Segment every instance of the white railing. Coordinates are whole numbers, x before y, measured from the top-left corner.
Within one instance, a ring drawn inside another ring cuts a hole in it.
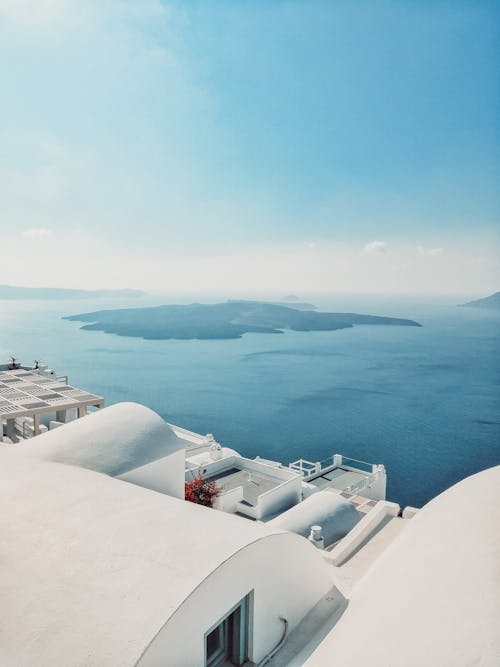
[[[372,464],[365,461],[349,458],[350,457],[341,456],[341,465],[349,468],[353,468],[357,470],[361,469],[365,472],[371,473],[375,471],[377,467],[377,465]]]
[[[320,473],[322,469],[320,462],[314,463],[310,461],[304,459],[300,459],[296,461],[291,463],[287,466],[292,470],[298,472],[305,477]]]
[[[305,459],[299,459],[289,464],[290,469],[301,474],[306,481],[339,468],[365,474],[365,476],[358,482],[341,488],[336,486],[340,491],[354,495],[358,494],[369,487],[378,480],[381,471],[381,467],[367,462],[350,458],[336,454],[320,462],[312,462]]]
[[[349,485],[342,489],[343,492],[349,493],[353,495],[358,495],[362,491],[369,487],[372,483],[376,481],[378,477],[377,473],[371,474],[366,477],[355,484]]]
[[[367,462],[350,458],[336,454],[318,462],[313,462],[302,458],[289,464],[289,468],[301,474],[306,478],[315,475],[322,474],[339,467],[351,469],[357,472],[361,471],[369,474],[376,473],[378,466]]]

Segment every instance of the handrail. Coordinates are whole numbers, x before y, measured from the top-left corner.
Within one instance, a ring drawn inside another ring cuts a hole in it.
[[[351,485],[348,485],[341,490],[352,494],[353,495],[357,494],[361,491],[365,489],[369,486],[371,482],[376,482],[378,475],[375,473],[371,473],[358,482]]]
[[[325,468],[330,467],[333,465],[334,465],[334,457],[333,455],[319,462],[321,469]]]
[[[356,459],[349,457],[342,456],[342,459],[344,463],[346,460],[351,461],[357,463],[359,463],[370,466],[374,465],[370,463],[365,461]]]
[[[342,456],[342,465],[344,465],[348,467],[358,467],[355,465],[356,466],[349,465],[352,463],[360,465],[366,466],[370,469],[370,473],[372,471],[374,466],[370,463],[365,461]]]
[[[306,473],[312,473],[317,471],[318,464],[301,458],[294,462],[290,463],[288,467],[293,470],[297,470],[303,474]]]
[[[289,464],[288,467],[292,470],[299,472],[306,478],[316,474],[321,473],[327,469],[332,468],[339,467],[353,468],[358,471],[359,466],[365,466],[368,470],[361,470],[369,475],[373,473],[377,466],[368,462],[347,457],[339,457],[339,462],[337,462],[335,456],[331,456],[319,462],[314,462],[301,458]]]

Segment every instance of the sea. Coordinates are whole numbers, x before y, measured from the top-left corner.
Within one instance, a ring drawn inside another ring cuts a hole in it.
[[[0,361],[14,355],[26,364],[41,358],[60,374],[67,374],[71,383],[104,397],[107,405],[123,401],[135,401],[149,406],[166,420],[203,434],[212,433],[219,442],[251,458],[259,455],[287,463],[300,458],[318,462],[335,453],[372,463],[384,463],[388,475],[387,498],[403,505],[421,506],[458,480],[500,463],[500,313],[457,306],[468,297],[391,297],[348,295],[301,295],[302,300],[312,302],[322,310],[402,317],[418,321],[423,327],[362,326],[331,332],[288,332],[281,334],[247,334],[236,340],[151,341],[80,329],[81,323],[63,320],[62,316],[108,308],[196,302],[217,302],[236,295],[157,295],[131,299],[97,299],[49,301],[7,300],[0,302]]]

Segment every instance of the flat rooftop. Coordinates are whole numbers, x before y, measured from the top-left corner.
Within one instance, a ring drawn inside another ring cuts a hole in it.
[[[284,480],[273,478],[264,474],[246,470],[241,470],[234,467],[209,477],[209,480],[216,482],[218,486],[222,488],[222,492],[226,492],[238,487],[242,486],[248,489],[254,488],[256,497],[280,485]]]
[[[21,368],[20,369],[0,371],[0,419],[10,419],[37,414],[88,406],[102,407],[104,403],[103,398],[72,386],[59,379]]]
[[[307,481],[312,484],[322,489],[326,487],[333,487],[340,490],[343,490],[353,486],[365,479],[368,475],[368,473],[353,471],[346,468],[338,467],[315,478]]]

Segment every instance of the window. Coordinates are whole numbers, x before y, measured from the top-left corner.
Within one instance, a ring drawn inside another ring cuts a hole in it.
[[[249,594],[229,611],[227,615],[205,634],[205,667],[221,667],[225,665],[243,665],[248,657],[249,613]]]

